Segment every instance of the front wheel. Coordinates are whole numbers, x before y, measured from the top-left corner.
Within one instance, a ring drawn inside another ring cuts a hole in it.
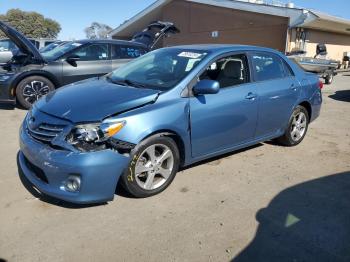
[[[19,103],[23,108],[28,109],[30,108],[33,103],[34,103],[43,96],[54,90],[55,88],[54,84],[48,79],[44,77],[40,76],[31,76],[25,78],[18,83],[16,90],[16,97]]]
[[[278,137],[278,142],[286,146],[295,146],[299,144],[304,138],[307,132],[308,128],[309,120],[309,116],[308,112],[304,107],[299,105],[294,110],[290,119],[288,127],[284,135],[279,138]]]
[[[179,151],[174,140],[169,137],[158,135],[147,138],[133,149],[131,161],[128,168],[121,177],[123,187],[131,194],[135,197],[143,198],[144,197],[148,197],[159,193],[168,187],[176,175],[179,165]]]

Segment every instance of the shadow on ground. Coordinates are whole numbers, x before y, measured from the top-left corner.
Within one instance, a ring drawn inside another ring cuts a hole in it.
[[[329,95],[329,97],[335,100],[340,101],[346,102],[350,102],[350,90],[343,90],[339,91],[336,91],[335,94]]]
[[[256,214],[256,218],[259,224],[255,237],[251,243],[232,260],[232,262],[305,262],[313,261],[322,262],[350,262],[350,171],[306,182],[289,188],[284,190],[275,197],[273,199],[266,208],[262,209]]]

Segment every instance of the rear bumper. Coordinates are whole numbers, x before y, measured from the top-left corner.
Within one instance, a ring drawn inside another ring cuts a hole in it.
[[[118,180],[123,171],[127,168],[129,162],[129,158],[111,150],[107,150],[87,153],[79,153],[62,150],[56,150],[49,146],[36,141],[30,136],[24,128],[20,129],[20,149],[18,163],[24,175],[38,190],[47,195],[73,203],[83,204],[105,202],[113,199]],[[79,192],[70,192],[65,189],[64,185],[67,178],[72,175],[80,176],[81,182],[81,186]]]

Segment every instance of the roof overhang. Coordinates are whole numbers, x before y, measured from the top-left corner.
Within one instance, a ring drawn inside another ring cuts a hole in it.
[[[346,29],[350,28],[350,21],[348,20],[323,14],[317,11],[311,11],[300,8],[294,8],[282,6],[277,6],[266,4],[251,3],[247,1],[231,0],[185,0],[189,2],[213,6],[233,9],[251,12],[271,15],[289,18],[289,27],[302,27],[345,34],[350,34]],[[124,23],[110,32],[110,35],[119,38],[129,37],[149,23],[153,21],[157,20],[161,17],[162,7],[174,0],[157,0],[151,5]]]
[[[313,19],[307,20],[306,20],[302,23],[297,26],[299,27],[308,28],[318,30],[337,33],[350,35],[350,21],[345,19],[332,16],[316,11],[310,11],[310,12],[314,17]]]

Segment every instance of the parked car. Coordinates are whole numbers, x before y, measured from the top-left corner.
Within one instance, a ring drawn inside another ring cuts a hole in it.
[[[15,44],[11,39],[1,39],[0,42],[0,64],[6,63],[11,60],[11,59],[19,50],[17,46]],[[28,39],[36,48],[41,50],[43,49],[48,50],[48,45],[52,47],[52,43],[53,44],[58,41],[57,40],[47,39],[38,39],[28,38]],[[63,41],[59,41],[60,42],[62,42]]]
[[[2,64],[7,62],[12,59],[13,54],[17,52],[18,50],[17,46],[9,39],[0,39],[0,64]]]
[[[113,199],[118,181],[135,197],[148,197],[161,192],[172,182],[178,169],[202,160],[268,140],[277,138],[283,145],[294,146],[300,143],[306,135],[309,123],[318,117],[322,101],[320,82],[317,75],[307,73],[280,53],[271,49],[246,46],[212,45],[194,45],[158,49],[136,59],[105,76],[78,82],[52,92],[36,102],[28,113],[20,130],[20,141],[19,164],[24,174],[41,192],[71,202],[82,203],[105,202]]]
[[[28,109],[36,101],[42,96],[52,91],[61,86],[84,79],[103,75],[110,72],[131,60],[144,54],[152,48],[152,43],[157,41],[165,35],[176,32],[176,28],[172,23],[155,22],[152,27],[138,34],[132,41],[110,40],[112,39],[100,40],[86,40],[72,41],[44,53],[40,53],[27,38],[17,31],[4,23],[0,21],[0,28],[19,48],[20,52],[9,62],[3,67],[7,71],[0,74],[0,101],[14,103],[17,101],[21,106]],[[153,33],[156,25],[159,25],[158,29],[158,33]]]
[[[53,42],[39,49],[39,52],[42,53],[50,51],[57,47],[69,42],[70,41],[63,41],[60,40]]]

